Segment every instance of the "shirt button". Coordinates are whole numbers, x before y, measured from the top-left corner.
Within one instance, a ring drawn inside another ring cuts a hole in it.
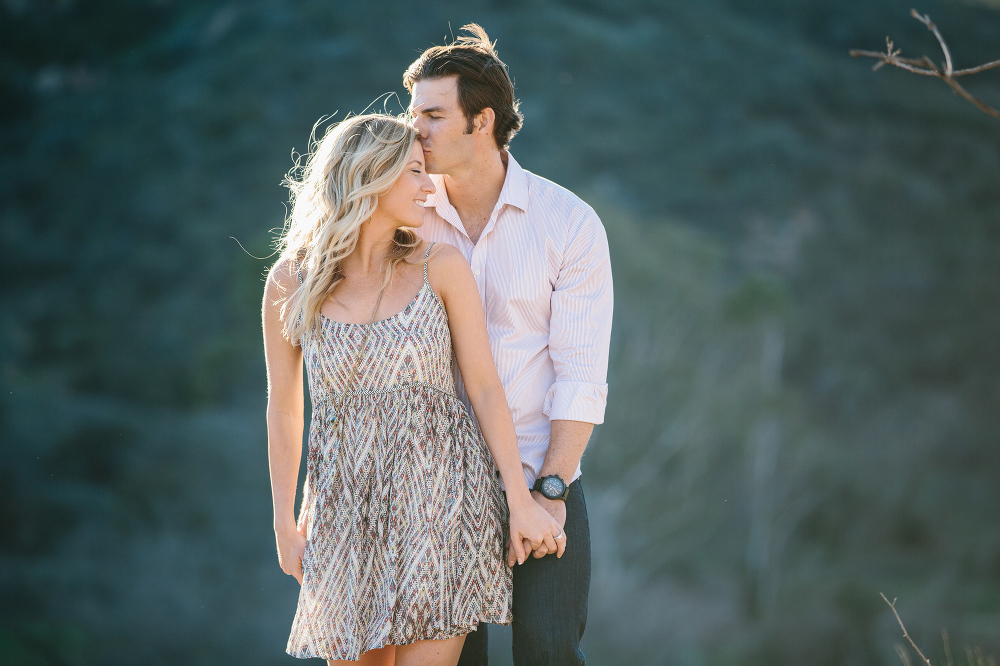
[[[474,274],[477,276],[481,275],[480,274],[480,270],[478,270],[478,269],[474,271]]]

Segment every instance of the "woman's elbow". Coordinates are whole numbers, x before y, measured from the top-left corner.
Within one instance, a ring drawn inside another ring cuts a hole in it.
[[[474,405],[485,405],[495,401],[502,401],[506,406],[506,397],[501,383],[498,380],[481,386],[475,386],[471,387],[466,384],[466,392],[469,397],[470,402]]]
[[[269,426],[294,425],[296,422],[301,423],[304,419],[304,405],[297,406],[283,403],[274,403],[269,401],[266,411],[266,420]]]

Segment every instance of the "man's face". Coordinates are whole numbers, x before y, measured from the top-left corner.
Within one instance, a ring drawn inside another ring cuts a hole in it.
[[[447,174],[461,169],[473,161],[476,145],[473,135],[466,133],[467,121],[458,103],[458,75],[443,78],[419,80],[413,87],[410,108],[416,129],[420,133],[427,173]]]

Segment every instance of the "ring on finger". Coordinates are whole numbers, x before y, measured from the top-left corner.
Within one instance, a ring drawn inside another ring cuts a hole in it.
[[[554,535],[553,539],[559,539],[565,536],[564,530],[560,530],[558,534]]]

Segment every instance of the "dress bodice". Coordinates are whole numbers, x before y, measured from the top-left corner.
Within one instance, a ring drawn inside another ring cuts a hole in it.
[[[382,394],[422,385],[449,394],[455,393],[452,365],[452,342],[445,308],[425,278],[424,283],[414,299],[401,311],[387,318],[368,324],[353,324],[334,321],[320,315],[316,328],[305,336],[302,341],[311,398],[314,404]]]

